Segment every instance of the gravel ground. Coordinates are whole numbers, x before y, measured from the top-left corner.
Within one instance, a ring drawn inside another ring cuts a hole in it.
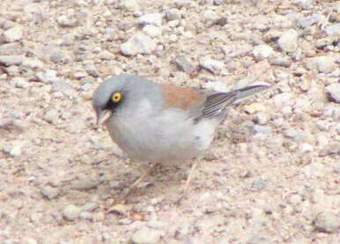
[[[340,243],[340,1],[322,0],[202,0],[198,1],[186,0],[139,0],[50,0],[0,0],[0,241],[7,244],[22,243],[248,243]],[[175,203],[190,166],[190,162],[176,165],[163,165],[123,204],[117,202],[122,192],[141,172],[139,164],[117,156],[122,153],[111,141],[106,130],[95,128],[95,118],[90,102],[93,91],[104,78],[124,72],[138,74],[160,82],[169,82],[181,85],[226,90],[259,81],[273,83],[273,88],[231,110],[229,117],[219,130],[214,144],[195,172],[190,191],[179,205]]]

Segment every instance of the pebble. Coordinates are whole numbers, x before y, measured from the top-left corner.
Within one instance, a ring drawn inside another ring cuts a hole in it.
[[[5,66],[17,65],[21,65],[23,63],[24,57],[25,56],[19,55],[2,55],[4,56],[0,56],[0,64],[3,64]]]
[[[313,221],[314,226],[316,231],[330,233],[335,233],[340,227],[340,216],[337,216],[336,214],[329,211],[325,211],[318,214]]]
[[[44,114],[44,120],[49,123],[54,124],[56,124],[59,118],[59,112],[57,110],[53,109],[48,111]]]
[[[162,32],[160,28],[156,26],[152,25],[146,25],[145,27],[144,25],[143,31],[148,35],[151,37],[155,37],[160,36]]]
[[[138,33],[133,36],[126,42],[121,45],[120,49],[123,55],[132,56],[139,54],[151,54],[156,48],[156,43],[148,36],[142,33]]]
[[[297,23],[300,27],[305,28],[307,28],[313,25],[318,23],[321,19],[322,16],[319,14],[313,14],[313,15],[305,17],[303,17],[299,19],[298,18],[298,23]]]
[[[228,92],[229,90],[225,82],[221,81],[209,81],[204,84],[204,88],[217,91],[222,92]]]
[[[295,52],[298,46],[298,33],[297,31],[293,29],[290,29],[286,31],[282,33],[282,34],[278,40],[278,44],[282,51],[289,53]]]
[[[13,42],[22,40],[23,36],[23,28],[20,26],[16,26],[7,30],[3,33],[4,39],[7,42]]]
[[[214,74],[216,74],[220,73],[223,68],[224,64],[222,61],[216,60],[209,58],[204,58],[200,60],[200,66]]]
[[[98,208],[98,204],[95,202],[89,202],[85,204],[81,207],[81,211],[84,211],[91,212]]]
[[[328,25],[325,29],[326,34],[329,36],[334,36],[336,37],[340,35],[340,23],[335,23],[337,24]]]
[[[24,67],[27,67],[33,69],[39,69],[44,67],[44,63],[38,59],[36,58],[25,58],[22,63]]]
[[[121,0],[120,3],[120,7],[123,9],[130,11],[138,11],[140,7],[139,5],[139,1],[137,0]]]
[[[295,3],[300,7],[306,10],[313,8],[313,7],[315,0],[295,0]]]
[[[18,144],[14,144],[16,145],[6,145],[3,147],[3,151],[10,156],[16,158],[14,157],[19,157],[22,153],[22,145]]]
[[[151,14],[146,14],[138,18],[138,24],[142,25],[143,26],[148,25],[161,26],[162,24],[162,18],[163,18],[161,14],[159,13],[149,13]]]
[[[155,244],[160,242],[160,238],[161,236],[159,231],[155,230],[145,227],[143,227],[135,232],[132,236],[131,238],[131,242],[135,244]]]
[[[83,178],[85,179],[81,179],[73,183],[73,189],[80,190],[84,190],[84,191],[93,189],[97,187],[99,183],[95,180],[90,178]]]
[[[59,195],[59,192],[57,188],[52,187],[48,185],[44,186],[40,189],[41,194],[49,200],[51,200],[55,198]]]
[[[255,124],[253,127],[253,130],[255,134],[263,134],[270,135],[272,132],[272,128],[268,126],[259,125]]]
[[[329,100],[334,102],[336,103],[340,103],[340,83],[335,83],[328,85],[325,89]]]
[[[72,204],[71,204],[67,206],[66,206],[63,211],[63,216],[66,220],[73,221],[79,217],[81,210],[80,208]]]
[[[79,217],[84,220],[92,220],[93,218],[93,217],[92,213],[85,211],[84,211],[80,213]]]
[[[26,80],[25,78],[21,77],[17,77],[13,79],[12,82],[13,82],[15,87],[18,88],[26,88],[30,85],[29,84]]]
[[[62,15],[57,18],[57,24],[58,22],[59,26],[64,27],[75,27],[78,23],[77,19],[73,16]]]
[[[165,11],[165,19],[168,21],[179,20],[181,18],[181,14],[179,10],[175,8],[171,9],[169,9]]]
[[[186,57],[182,56],[178,56],[174,59],[173,63],[174,62],[179,70],[184,72],[188,74],[191,74],[195,72],[195,67],[190,63]]]
[[[269,115],[267,113],[263,112],[260,112],[256,113],[256,115],[255,122],[260,125],[264,125],[268,123],[269,119]]]
[[[334,71],[337,67],[337,65],[334,58],[329,56],[318,56],[320,57],[315,57],[307,59],[305,65],[306,63],[306,67],[311,70],[316,70],[321,73],[330,73]]]
[[[54,70],[47,70],[44,72],[38,72],[36,75],[36,79],[41,82],[47,83],[56,81],[57,79],[58,81],[57,72]]]
[[[255,47],[252,53],[257,61],[260,61],[267,58],[271,57],[273,54],[273,49],[268,45],[259,45]]]

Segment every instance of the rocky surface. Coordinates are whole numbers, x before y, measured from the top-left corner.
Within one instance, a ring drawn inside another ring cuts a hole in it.
[[[263,0],[178,0],[174,1],[136,0],[79,0],[61,1],[20,0],[16,1],[2,0],[0,6],[0,243],[288,243],[340,243],[339,211],[340,201],[340,107],[339,103],[340,51],[340,6],[338,1],[290,0],[279,1]],[[142,75],[161,83],[168,82],[179,85],[225,90],[258,82],[273,84],[270,90],[231,109],[228,118],[218,131],[212,149],[201,162],[194,174],[191,188],[180,204],[175,204],[190,167],[190,162],[162,166],[154,172],[124,204],[118,201],[126,188],[141,172],[142,165],[125,160],[104,129],[95,127],[95,116],[90,103],[93,90],[105,78],[124,72]]]

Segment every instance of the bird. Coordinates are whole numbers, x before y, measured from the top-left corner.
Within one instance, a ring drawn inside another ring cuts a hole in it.
[[[119,74],[111,77],[100,84],[93,94],[92,104],[97,118],[97,125],[103,124],[107,129],[112,139],[131,160],[145,162],[155,165],[162,163],[170,163],[174,161],[185,161],[201,157],[209,148],[213,140],[217,128],[227,117],[229,107],[249,96],[267,89],[272,85],[265,83],[254,84],[227,92],[221,92],[208,89],[178,86],[168,83],[158,83],[137,75],[125,74]],[[151,172],[147,171],[129,187],[127,195]],[[190,184],[190,172],[185,186]],[[193,163],[192,172],[196,165]]]

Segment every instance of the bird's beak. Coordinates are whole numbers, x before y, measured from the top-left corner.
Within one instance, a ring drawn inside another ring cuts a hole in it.
[[[97,113],[97,127],[102,124],[104,123],[111,117],[112,113],[110,110],[101,110],[101,111]]]

